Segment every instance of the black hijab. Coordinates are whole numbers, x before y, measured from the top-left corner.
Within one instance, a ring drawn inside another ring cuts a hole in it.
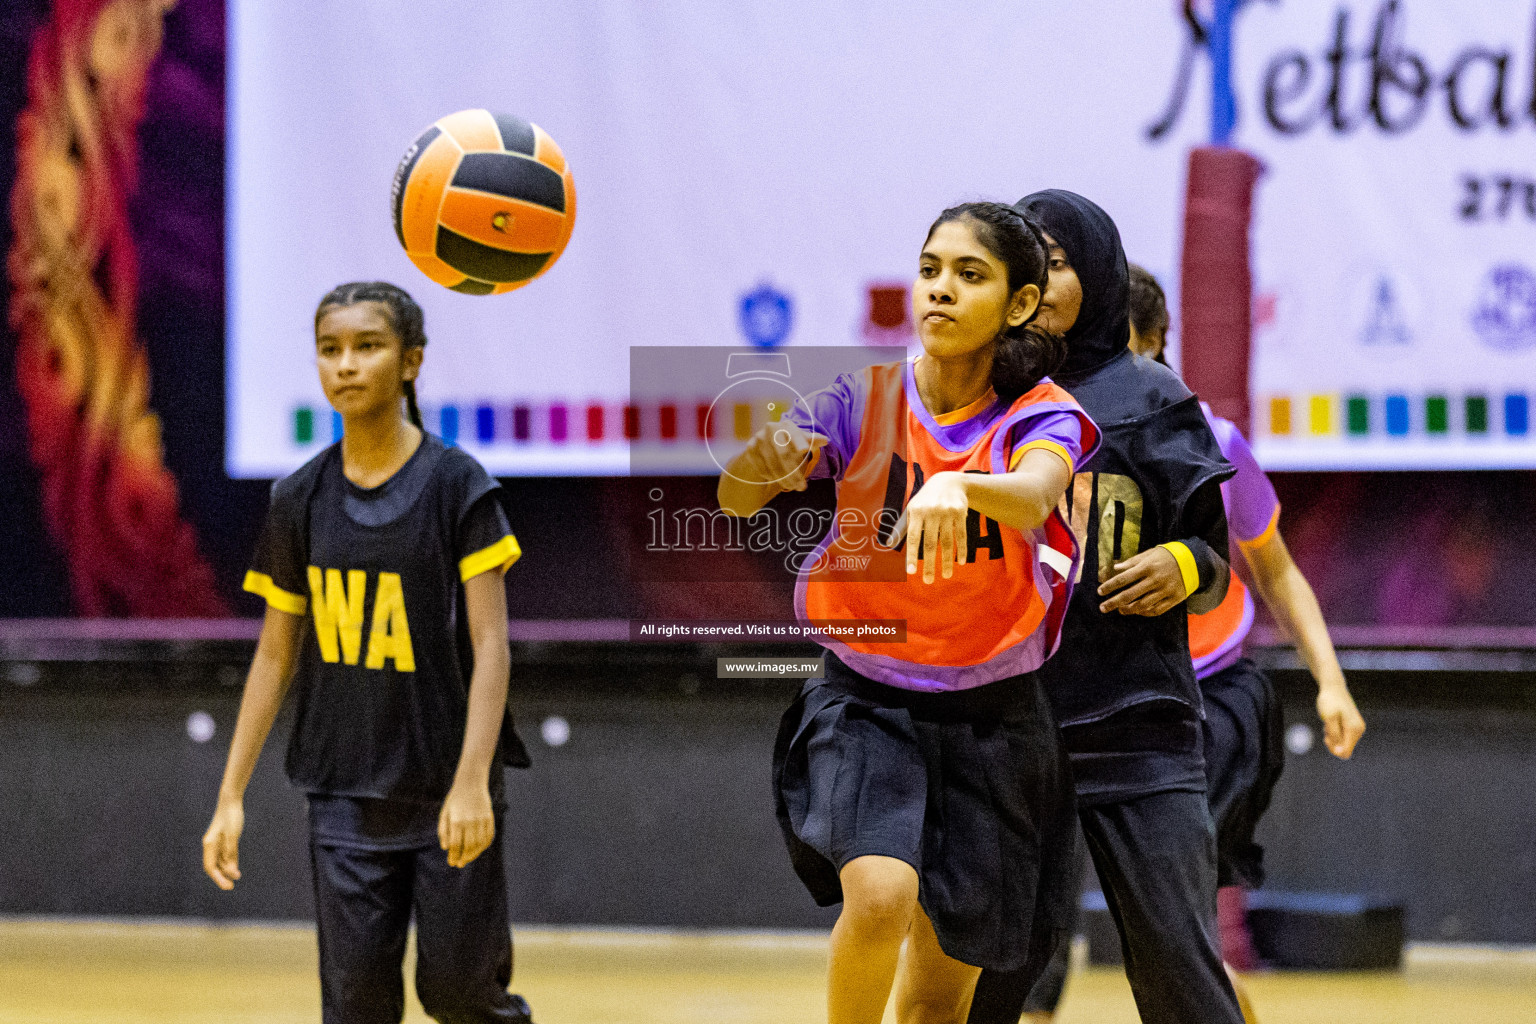
[[[1119,356],[1128,349],[1130,335],[1128,266],[1116,225],[1106,212],[1093,202],[1071,191],[1048,189],[1029,194],[1014,205],[1017,210],[1034,221],[1062,247],[1081,284],[1083,299],[1077,322],[1066,332],[1067,353],[1065,362],[1052,378],[1068,386]]]

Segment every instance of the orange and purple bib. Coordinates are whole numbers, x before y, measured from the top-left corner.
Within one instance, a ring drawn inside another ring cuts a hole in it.
[[[846,374],[787,414],[799,427],[829,437],[812,475],[836,478],[838,500],[831,530],[800,572],[796,590],[796,612],[804,623],[905,622],[903,642],[824,635],[819,641],[857,672],[885,684],[920,691],[964,690],[1037,669],[1054,652],[1080,554],[1071,530],[1056,511],[1036,530],[1021,532],[971,510],[967,522],[966,563],[930,584],[905,573],[905,537],[893,531],[905,505],[931,475],[944,471],[1002,473],[1015,468],[1029,449],[1051,450],[1075,470],[1098,446],[1098,429],[1074,399],[1047,379],[1009,404],[990,393],[968,407],[940,416],[931,415],[918,395],[911,359]]]

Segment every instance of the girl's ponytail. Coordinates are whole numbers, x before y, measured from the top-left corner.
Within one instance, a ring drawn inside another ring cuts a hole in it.
[[[1067,350],[1066,342],[1061,336],[1047,332],[1029,324],[1009,329],[1000,337],[994,353],[992,367],[992,384],[995,392],[1007,403],[1031,390],[1063,363]]]
[[[408,420],[419,429],[425,430],[418,405],[414,380],[404,380],[403,388],[407,409]]]

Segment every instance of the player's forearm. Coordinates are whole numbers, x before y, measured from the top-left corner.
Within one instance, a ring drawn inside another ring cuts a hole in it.
[[[454,783],[484,786],[488,784],[507,704],[510,653],[504,634],[500,637],[487,637],[475,644],[474,665],[468,699],[468,710],[463,744]]]
[[[998,474],[974,473],[953,473],[961,482],[969,508],[1000,523],[1022,531],[1038,529],[1056,507],[1071,480],[1072,466],[1054,451],[1039,448],[1025,451],[1016,469]]]
[[[1271,612],[1281,630],[1297,648],[1320,689],[1332,686],[1345,687],[1345,680],[1315,593],[1288,553],[1283,559],[1253,559],[1255,589]]]
[[[990,474],[970,473],[960,474],[969,507],[999,523],[1021,531],[1033,530],[1041,526],[1054,508],[1060,494],[1049,493],[1049,483],[1032,474],[1021,472],[1011,472],[1004,474]]]
[[[1197,579],[1191,581],[1186,571],[1187,611],[1191,614],[1204,614],[1216,608],[1226,597],[1231,573],[1226,554],[1228,547],[1228,527],[1222,493],[1218,482],[1208,481],[1198,488],[1186,504],[1179,523],[1174,528],[1185,536],[1172,544],[1182,546],[1190,554]]]
[[[776,480],[765,483],[751,483],[742,478],[746,473],[739,458],[728,465],[726,471],[720,478],[717,490],[717,498],[720,508],[730,515],[746,518],[756,514],[773,498],[784,490]]]
[[[219,796],[221,800],[241,800],[252,775],[261,750],[280,710],[291,680],[292,672],[291,659],[284,658],[281,653],[259,647],[247,678]]]

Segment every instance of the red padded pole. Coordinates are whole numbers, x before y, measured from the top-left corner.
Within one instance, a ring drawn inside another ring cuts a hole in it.
[[[1184,381],[1220,415],[1234,422],[1248,436],[1250,432],[1249,378],[1252,278],[1250,264],[1250,231],[1253,190],[1263,165],[1250,154],[1230,147],[1198,147],[1190,153],[1181,274],[1181,362]]]

